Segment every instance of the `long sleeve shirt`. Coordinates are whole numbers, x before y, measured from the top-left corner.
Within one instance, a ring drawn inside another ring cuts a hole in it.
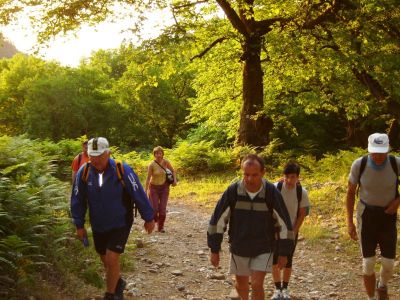
[[[252,200],[246,191],[243,181],[236,182],[229,186],[218,202],[210,221],[207,236],[209,249],[214,253],[218,253],[221,248],[223,234],[229,225],[228,236],[229,234],[230,251],[234,254],[246,257],[253,257],[263,253],[274,252],[276,243],[279,243],[279,255],[286,256],[293,253],[294,245],[294,235],[289,215],[284,203],[281,195],[274,185],[263,179],[263,187],[259,192]],[[279,236],[278,240],[275,236]]]
[[[100,232],[105,232],[115,228],[120,228],[126,226],[130,226],[133,220],[132,209],[134,202],[142,218],[147,222],[153,221],[154,213],[150,203],[137,175],[127,164],[123,164],[124,171],[122,179],[125,184],[124,188],[118,177],[116,163],[113,159],[109,159],[109,164],[107,168],[103,173],[99,173],[93,166],[89,167],[88,176],[86,182],[82,177],[82,173],[85,169],[84,165],[80,168],[75,179],[71,197],[71,210],[73,221],[77,228],[83,228],[85,223],[85,217],[87,209],[89,210],[90,223],[93,231]],[[129,197],[124,197],[125,192]],[[132,202],[126,203],[127,200]]]

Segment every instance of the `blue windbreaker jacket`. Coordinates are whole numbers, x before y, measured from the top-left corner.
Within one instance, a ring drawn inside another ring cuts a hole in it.
[[[73,221],[77,228],[83,228],[85,223],[85,218],[87,207],[89,210],[89,217],[92,230],[98,232],[105,232],[115,228],[120,228],[126,226],[130,226],[126,219],[127,209],[123,202],[123,187],[118,178],[116,166],[116,162],[110,158],[108,167],[103,174],[103,183],[101,187],[99,184],[99,174],[93,166],[90,166],[87,182],[82,181],[82,173],[84,169],[84,164],[78,171],[74,184],[71,197],[71,212]],[[124,172],[123,179],[125,183],[126,191],[134,202],[142,218],[147,222],[152,221],[154,217],[153,209],[141,184],[138,177],[130,167],[124,163]]]

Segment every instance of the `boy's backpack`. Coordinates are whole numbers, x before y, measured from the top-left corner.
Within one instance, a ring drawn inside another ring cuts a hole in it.
[[[394,173],[395,173],[396,177],[396,189],[395,194],[397,198],[399,195],[398,186],[399,184],[398,175],[399,177],[397,164],[395,156],[391,155],[388,155],[389,160]],[[364,155],[361,160],[359,175],[358,179],[357,196],[359,193],[359,189],[361,185],[360,179],[361,181],[361,176],[363,173],[365,169],[367,163],[368,157],[368,155]]]
[[[123,179],[124,171],[123,163],[120,161],[115,161],[116,165],[117,177],[123,188],[123,203],[126,208],[127,212],[127,214],[126,218],[127,224],[132,224],[133,222],[133,209],[134,211],[134,215],[136,218],[137,214],[137,208],[133,201],[132,201],[130,196],[128,192],[126,191],[126,187],[125,183]],[[90,167],[91,166],[90,162],[87,162],[84,166],[84,168],[81,177],[82,181],[86,184],[88,179]]]
[[[298,182],[296,185],[296,193],[298,202],[297,217],[299,214],[300,209],[300,205],[302,198],[302,192],[303,190],[301,184]],[[277,185],[277,189],[281,192],[282,190],[284,181],[282,180],[280,181],[279,181]],[[306,215],[310,214],[309,213],[309,209],[306,209]]]

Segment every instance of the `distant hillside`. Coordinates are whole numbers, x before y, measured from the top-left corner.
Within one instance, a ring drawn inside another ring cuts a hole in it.
[[[17,49],[11,42],[4,40],[2,41],[0,38],[0,58],[5,58],[3,57],[9,58],[11,57],[19,52]]]

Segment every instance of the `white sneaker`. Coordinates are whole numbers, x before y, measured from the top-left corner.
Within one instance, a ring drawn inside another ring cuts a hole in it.
[[[282,293],[280,289],[275,289],[273,296],[272,295],[271,300],[280,300],[282,296]]]
[[[286,300],[290,300],[291,298],[289,293],[287,289],[283,289],[281,293],[282,297],[281,295],[282,299]]]

